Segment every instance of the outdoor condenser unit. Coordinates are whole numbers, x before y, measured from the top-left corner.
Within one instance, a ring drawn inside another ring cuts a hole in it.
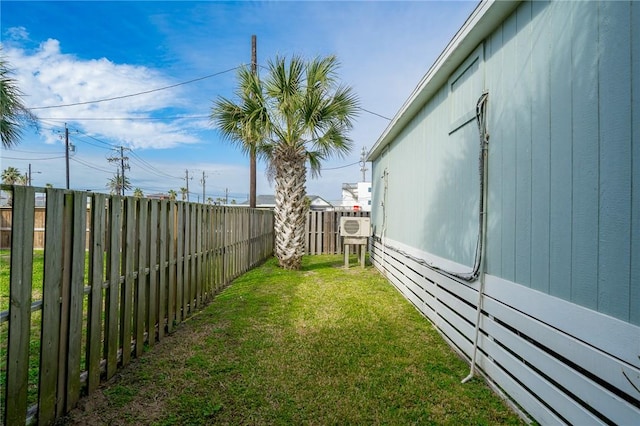
[[[346,237],[367,237],[371,236],[371,226],[369,217],[340,217],[340,235]]]

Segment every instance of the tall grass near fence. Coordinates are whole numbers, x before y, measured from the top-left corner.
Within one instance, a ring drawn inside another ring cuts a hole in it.
[[[190,203],[142,199],[53,189],[37,190],[46,193],[44,253],[34,252],[34,214],[36,189],[32,187],[2,187],[12,192],[11,250],[2,253],[0,295],[0,416],[5,424],[24,424],[34,419],[45,425],[74,407],[82,394],[94,391],[102,379],[111,378],[117,370],[172,331],[175,325],[186,319],[208,302],[215,293],[231,280],[271,255],[273,246],[273,217],[271,212],[244,208],[231,208]]]

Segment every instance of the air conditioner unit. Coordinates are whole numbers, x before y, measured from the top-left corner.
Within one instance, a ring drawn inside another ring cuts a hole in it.
[[[369,217],[344,217],[344,216],[340,218],[340,234],[345,237],[367,237],[371,236],[371,226]]]

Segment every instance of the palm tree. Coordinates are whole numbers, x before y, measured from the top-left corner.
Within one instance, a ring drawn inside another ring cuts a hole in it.
[[[1,178],[3,183],[9,185],[13,185],[19,183],[23,176],[17,168],[10,166],[3,170]]]
[[[28,174],[25,173],[20,175],[16,183],[17,184],[23,186],[28,186],[29,184]]]
[[[181,197],[182,201],[188,200],[187,199],[188,191],[186,187],[181,187],[180,189]]]
[[[140,188],[136,187],[133,192],[133,196],[137,198],[142,198],[144,196],[143,192]]]
[[[217,117],[215,105],[212,116],[221,129],[228,129],[231,136],[242,134],[240,129],[248,128],[250,132],[261,136],[264,140],[257,144],[258,154],[268,159],[269,173],[275,180],[275,254],[281,266],[287,269],[299,269],[304,251],[304,227],[307,210],[305,206],[307,161],[313,177],[319,176],[322,161],[334,155],[340,157],[350,152],[352,142],[347,136],[358,109],[358,100],[351,88],[340,84],[337,78],[338,61],[334,55],[306,62],[299,57],[294,57],[288,62],[280,56],[268,64],[269,74],[263,83],[257,78],[250,86],[253,94],[242,98],[236,109],[242,113]],[[241,75],[240,82],[240,93],[245,82]],[[218,100],[217,105],[226,104],[226,100]]]
[[[249,207],[256,208],[256,169],[257,157],[261,153],[260,146],[268,129],[266,125],[268,118],[265,100],[264,102],[262,84],[257,74],[251,71],[246,67],[241,67],[238,72],[238,87],[235,93],[240,100],[238,104],[221,96],[214,103],[211,115],[211,119],[226,140],[238,145],[243,152],[249,154],[250,160],[250,178]]]
[[[168,195],[170,200],[173,201],[175,201],[177,197],[177,192],[174,190],[172,189],[168,191]]]
[[[16,81],[11,77],[12,71],[4,58],[0,55],[0,137],[3,148],[9,148],[18,144],[22,126],[28,123],[35,125],[37,124],[37,117],[24,106],[21,99],[22,93],[18,87]]]
[[[120,195],[124,196],[126,190],[130,190],[132,186],[128,178],[129,177],[124,176],[124,181],[122,175],[118,172],[114,177],[108,180],[107,187],[112,195]]]

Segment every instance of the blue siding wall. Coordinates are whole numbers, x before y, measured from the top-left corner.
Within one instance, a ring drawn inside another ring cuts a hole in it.
[[[560,298],[640,326],[640,4],[632,2],[524,2],[480,45],[480,61],[459,87],[472,108],[484,88],[489,91],[489,183],[487,251],[487,273]],[[384,219],[387,223],[386,237],[462,267],[472,266],[477,230],[478,182],[477,170],[478,132],[474,121],[452,131],[452,112],[461,109],[450,79],[390,144],[387,152],[374,161],[373,220],[379,236]],[[386,209],[381,204],[385,192],[381,174],[386,167],[389,173]],[[453,79],[467,67],[469,61],[452,75]]]
[[[630,279],[631,287],[629,303],[630,321],[635,324],[640,324],[640,260],[640,206],[640,55],[638,51],[640,47],[640,2],[631,4],[631,16],[632,66],[632,85],[631,89],[632,109],[632,162],[633,166],[632,173],[632,221],[631,225],[632,235],[630,256],[631,260],[631,275]]]

